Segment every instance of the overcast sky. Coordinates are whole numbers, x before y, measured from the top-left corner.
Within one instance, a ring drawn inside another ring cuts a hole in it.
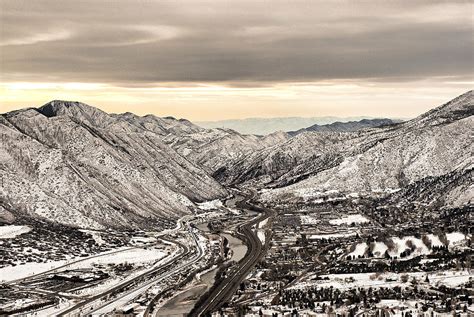
[[[0,8],[0,112],[28,106],[38,106],[52,99],[80,100],[110,112],[132,111],[139,114],[152,113],[201,120],[253,117],[302,116],[347,116],[360,115],[392,117],[413,117],[472,88],[474,80],[473,5],[471,1],[440,2],[434,1],[197,1],[38,1],[1,0]]]

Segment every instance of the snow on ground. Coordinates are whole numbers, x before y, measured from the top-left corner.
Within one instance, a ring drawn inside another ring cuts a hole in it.
[[[45,263],[26,263],[22,265],[11,266],[0,268],[0,281],[10,281],[27,277],[31,275],[40,273],[45,271],[50,270],[63,265],[67,263],[66,259],[61,261],[53,261]]]
[[[203,210],[207,210],[218,209],[223,206],[222,202],[220,200],[216,199],[217,200],[208,201],[200,203],[197,204],[199,209]]]
[[[233,214],[236,215],[240,215],[241,213],[242,212],[236,209],[227,207],[227,210]]]
[[[130,243],[135,244],[142,244],[153,243],[157,241],[158,240],[154,237],[132,237],[130,241]]]
[[[439,247],[445,245],[440,241],[439,237],[433,234],[428,234],[427,237],[431,242],[431,245],[434,246]]]
[[[357,244],[353,252],[352,251],[349,255],[357,257],[359,256],[363,256],[365,253],[368,247],[367,246],[365,243],[361,243]]]
[[[91,235],[95,242],[99,245],[103,245],[105,242],[102,238],[99,232],[92,230],[80,229],[79,231],[86,233]]]
[[[312,187],[307,187],[309,188],[297,188],[293,193],[297,196],[307,200],[312,199],[310,200],[314,203],[320,203],[324,202],[324,198],[331,200],[335,198],[335,197],[342,198],[346,198],[337,190],[335,190],[321,191],[317,189]],[[270,191],[268,196],[272,196]]]
[[[263,230],[258,230],[257,233],[258,238],[259,238],[263,245],[264,243],[265,245],[265,231]]]
[[[411,255],[408,258],[414,257],[419,255],[423,255],[431,253],[431,252],[421,239],[416,238],[412,236],[406,236],[401,238],[397,237],[390,238],[396,246],[395,250],[388,251],[391,256],[400,256],[401,253],[407,249],[415,248]]]
[[[26,233],[32,230],[31,228],[27,226],[13,225],[7,225],[3,226],[0,226],[0,238],[4,239],[9,238],[13,238],[24,233]]]
[[[417,256],[430,254],[432,253],[431,249],[427,246],[423,240],[412,236],[407,236],[403,237],[394,237],[387,239],[392,241],[390,242],[374,242],[372,254],[373,253],[375,257],[382,257],[387,249],[389,254],[391,257],[399,257],[402,252],[408,249],[413,249],[412,253],[403,259],[410,259]],[[467,239],[466,235],[459,232],[455,232],[446,234],[449,245],[447,246],[452,247],[464,243]],[[355,250],[347,255],[354,255],[357,257],[361,252],[370,246],[366,242],[357,244]],[[439,237],[433,234],[429,234],[425,236],[431,241],[431,246],[442,246],[445,245],[441,242]],[[387,243],[394,245],[389,251],[388,248]]]
[[[347,232],[345,233],[333,233],[323,234],[311,235],[307,237],[310,239],[325,239],[336,238],[340,238],[352,236],[356,235],[356,233],[354,232]]]
[[[0,268],[0,280],[10,281],[27,277],[32,275],[41,273],[70,263],[71,264],[63,269],[70,269],[87,268],[92,266],[92,264],[117,264],[124,263],[137,264],[157,261],[163,258],[167,255],[164,251],[155,249],[145,249],[139,248],[131,249],[129,248],[119,252],[115,252],[118,250],[104,252],[101,256],[97,257],[86,258],[78,263],[72,263],[80,258],[75,258],[67,260],[56,261],[52,261],[45,263],[38,263],[34,262]]]
[[[372,253],[377,257],[382,257],[385,253],[388,248],[385,244],[386,243],[380,242],[374,242],[374,245]]]
[[[266,219],[260,222],[258,226],[258,228],[264,228],[268,222],[268,218],[266,218]]]
[[[452,232],[454,233],[450,233],[446,234],[446,237],[450,244],[457,244],[464,241],[466,238],[466,237],[463,233],[457,232]]]
[[[162,259],[166,254],[163,250],[151,249],[136,248],[113,254],[110,254],[86,260],[73,265],[73,268],[78,268],[89,267],[93,264],[118,264],[123,263],[136,264],[152,262]]]
[[[320,220],[316,219],[314,216],[308,215],[300,215],[300,220],[301,224],[306,225],[316,224],[320,223]]]
[[[125,282],[121,277],[116,277],[111,279],[108,279],[99,284],[86,288],[79,290],[79,293],[81,296],[94,295],[105,291],[116,285],[119,282]],[[177,255],[177,249],[175,249],[169,256],[165,257],[158,261],[152,266],[142,269],[133,272],[126,277],[125,280],[130,280],[137,276],[141,274],[145,271],[150,269],[153,267],[157,267],[163,265],[167,263]]]
[[[349,224],[354,223],[365,223],[370,222],[370,220],[360,214],[351,214],[344,217],[337,219],[330,220],[329,223],[333,225]]]
[[[389,272],[380,274],[374,273],[340,274],[332,274],[320,276],[321,280],[308,281],[300,282],[289,288],[298,289],[308,287],[333,287],[339,289],[346,289],[358,287],[366,288],[371,287],[384,287],[407,286],[409,282],[410,284],[414,276],[421,284],[428,275],[430,285],[445,285],[449,287],[457,287],[474,279],[474,275],[467,270],[462,271],[445,271],[429,273],[422,272],[400,273],[393,273]],[[408,277],[404,283],[403,278],[404,275]]]

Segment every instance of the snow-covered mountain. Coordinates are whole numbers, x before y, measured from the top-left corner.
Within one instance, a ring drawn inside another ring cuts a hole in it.
[[[196,121],[195,123],[200,126],[209,129],[216,128],[231,129],[243,134],[267,135],[279,131],[294,131],[314,125],[327,125],[336,122],[342,122],[359,121],[365,119],[373,119],[369,117],[341,117],[325,116],[323,117],[285,117],[263,118],[256,118],[234,119],[214,121]]]
[[[436,193],[439,197],[443,196],[447,203],[454,205],[472,204],[474,195],[472,187],[472,176],[474,145],[473,146],[474,109],[473,92],[469,91],[451,101],[412,120],[398,124],[349,133],[329,132],[307,132],[299,134],[282,144],[255,152],[243,159],[232,162],[216,171],[214,175],[220,182],[228,184],[250,184],[274,188],[264,194],[269,198],[280,197],[289,193],[297,194],[335,190],[348,193],[357,192],[380,192],[389,189],[407,188],[416,184],[428,184],[451,174],[453,187],[444,188],[450,192]]]
[[[321,125],[315,124],[309,127],[300,129],[295,131],[288,132],[288,134],[292,136],[305,132],[352,132],[363,129],[382,126],[391,125],[402,121],[398,120],[395,120],[384,118],[382,119],[364,119],[357,121],[341,122],[339,121],[328,124]]]
[[[414,119],[405,122],[349,132],[320,132],[306,131],[291,138],[288,133],[278,132],[266,136],[244,135],[229,129],[204,129],[184,119],[162,118],[151,115],[141,117],[131,113],[110,114],[78,102],[53,101],[39,108],[29,108],[0,115],[0,220],[15,217],[39,217],[66,224],[88,228],[150,226],[158,228],[191,211],[195,203],[225,197],[228,193],[224,185],[249,185],[259,188],[266,188],[262,198],[271,199],[300,195],[309,196],[315,193],[337,190],[342,193],[360,193],[391,192],[388,198],[395,202],[405,199],[430,204],[453,206],[473,204],[474,103],[473,92],[469,91],[449,102]]]
[[[242,159],[253,152],[273,146],[282,143],[288,139],[289,135],[284,132],[276,132],[265,136],[249,135],[244,135],[229,129],[203,129],[189,134],[168,134],[163,140],[179,153],[197,165],[202,167],[208,172],[212,174],[229,161]]]
[[[227,196],[227,191],[201,168],[189,161],[163,142],[164,136],[170,133],[191,133],[200,129],[188,121],[150,116],[138,117],[131,114],[110,115],[98,109],[76,102],[53,101],[37,109],[31,108],[7,113],[0,116],[0,181],[0,202],[3,212],[9,211],[18,217],[27,215],[83,227],[154,225],[162,221],[167,222],[189,212],[193,203]]]

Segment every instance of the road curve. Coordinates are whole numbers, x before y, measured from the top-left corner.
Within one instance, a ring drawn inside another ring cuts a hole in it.
[[[77,310],[79,310],[83,307],[97,300],[110,294],[119,289],[125,288],[140,279],[153,278],[153,275],[161,271],[172,268],[175,264],[176,261],[188,255],[190,251],[186,246],[180,243],[175,241],[174,243],[178,244],[183,249],[183,253],[167,262],[164,266],[160,266],[148,271],[141,274],[132,279],[126,281],[104,292],[97,295],[91,297],[73,306],[59,313],[57,316],[65,316],[70,314]]]
[[[248,203],[249,198],[245,198],[236,204],[241,208],[261,212],[261,214],[250,221],[239,227],[239,236],[246,242],[248,249],[246,255],[237,264],[237,269],[227,278],[221,282],[219,286],[212,288],[211,294],[206,294],[206,299],[195,307],[189,315],[190,317],[205,316],[218,309],[227,301],[231,298],[241,283],[264,254],[266,250],[257,235],[252,229],[253,226],[273,215],[273,211],[255,206]]]

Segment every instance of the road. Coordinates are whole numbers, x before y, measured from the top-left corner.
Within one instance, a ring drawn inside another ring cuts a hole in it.
[[[248,222],[238,227],[238,232],[239,236],[247,245],[248,249],[246,255],[237,264],[237,269],[234,271],[216,287],[212,288],[211,294],[206,294],[206,299],[193,309],[189,316],[193,317],[198,316],[205,316],[218,309],[227,301],[229,300],[238,288],[240,284],[266,252],[266,248],[261,242],[253,228],[254,225],[270,217],[275,213],[272,210],[255,206],[248,202],[251,198],[247,197],[236,203],[239,208],[260,212],[261,214]]]
[[[139,249],[141,247],[130,247],[118,250],[114,250],[109,252],[100,253],[92,256],[78,259],[53,268],[36,274],[30,275],[26,277],[14,280],[9,281],[5,283],[11,285],[20,283],[24,282],[52,273],[60,271],[73,265],[81,262],[88,261],[88,260],[105,256],[110,256],[111,254],[115,254],[135,249]]]
[[[189,254],[190,250],[185,246],[179,243],[178,243],[184,252],[168,260],[165,265],[162,265],[151,269],[133,278],[129,279],[110,289],[104,292],[91,297],[59,313],[58,316],[74,315],[74,312],[78,311],[80,314],[85,308],[89,308],[91,304],[101,299],[106,297],[116,291],[127,287],[143,279],[143,280],[154,279],[154,275],[161,272],[171,268],[174,266],[176,261],[178,261]]]
[[[201,259],[204,254],[204,251],[198,241],[197,235],[195,234],[193,230],[190,230],[191,233],[198,249],[198,253],[188,262],[181,265],[175,269],[168,275],[170,276],[175,274],[182,270],[183,270],[190,266],[195,264],[196,263]],[[146,310],[144,314],[145,317],[150,316],[150,311],[152,311],[152,309],[155,303],[155,300],[160,296],[157,296],[149,303]],[[157,316],[158,310],[155,310],[153,316]]]
[[[108,313],[112,311],[116,308],[122,306],[135,297],[143,293],[153,285],[163,280],[176,274],[199,261],[204,254],[204,251],[198,241],[198,238],[191,228],[188,228],[198,251],[191,259],[182,264],[172,267],[170,266],[190,254],[189,249],[182,257],[174,259],[171,264],[161,268],[164,272],[143,284],[141,284],[137,287],[125,292],[119,296],[112,299],[108,302],[106,302],[87,314],[94,315],[100,315]]]

